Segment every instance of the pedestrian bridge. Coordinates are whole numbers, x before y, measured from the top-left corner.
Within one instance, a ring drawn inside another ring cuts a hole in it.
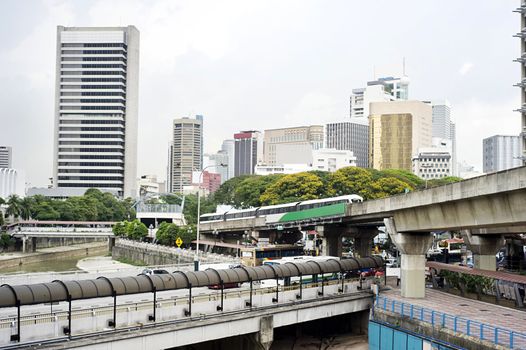
[[[1,285],[0,290],[0,348],[6,349],[36,346],[48,349],[70,347],[92,349],[107,349],[110,343],[112,349],[163,349],[244,334],[254,334],[258,343],[266,349],[272,341],[273,328],[342,314],[367,311],[374,301],[369,291],[372,279],[355,278],[350,274],[362,268],[383,266],[382,258],[371,258],[340,260],[328,260],[324,262],[288,263],[277,266],[246,267],[224,270],[211,270],[192,272],[176,272],[172,274],[118,278],[101,277],[95,280],[65,281],[21,286]],[[228,290],[224,286],[235,282],[240,284],[239,288]],[[207,286],[215,289],[202,288]]]

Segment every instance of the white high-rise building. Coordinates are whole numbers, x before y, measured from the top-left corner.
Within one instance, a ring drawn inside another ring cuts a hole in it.
[[[451,110],[449,102],[446,100],[444,101],[435,101],[431,102],[432,110],[432,136],[438,138],[446,139],[450,139],[451,133],[451,125],[450,112]]]
[[[235,141],[232,139],[228,139],[223,141],[221,148],[221,150],[225,152],[227,155],[228,160],[227,167],[228,173],[227,171],[227,176],[225,179],[225,181],[235,176]]]
[[[353,89],[350,99],[350,118],[367,118],[369,115],[370,102],[383,102],[401,100],[408,100],[408,89],[410,81],[408,77],[404,75],[403,77],[399,78],[387,77],[368,82],[366,87],[364,88]]]
[[[72,194],[77,194],[90,188],[97,188],[115,193],[124,197],[136,197],[138,98],[139,56],[139,32],[134,26],[122,27],[69,27],[57,26],[57,37],[55,108],[54,187],[70,189]]]
[[[483,139],[483,173],[489,173],[504,170],[520,166],[522,165],[521,154],[521,136],[495,135],[490,137]]]
[[[0,146],[0,169],[5,168],[11,168],[12,166],[12,148],[8,146]]]
[[[263,163],[270,166],[275,165],[294,163],[301,163],[308,164],[312,163],[312,151],[323,147],[324,130],[322,125],[314,125],[310,126],[303,126],[264,130],[264,148]]]
[[[169,175],[171,188],[167,189],[171,192],[182,193],[185,186],[192,186],[192,171],[201,171],[202,167],[203,154],[202,139],[203,120],[202,116],[196,116],[195,119],[186,118],[176,119],[173,122],[173,141],[171,150],[171,170]]]

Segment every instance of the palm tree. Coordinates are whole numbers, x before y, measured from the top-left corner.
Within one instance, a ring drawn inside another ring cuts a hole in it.
[[[31,212],[33,205],[33,199],[30,197],[26,197],[20,200],[20,216],[21,216],[23,220],[29,220],[31,217]]]
[[[0,198],[0,205],[1,205],[5,204],[5,200],[1,197]]]
[[[6,215],[11,217],[12,215],[15,220],[19,217],[20,217],[21,211],[21,200],[19,196],[15,194],[14,194],[10,196],[9,196],[6,203],[8,206],[6,210]]]

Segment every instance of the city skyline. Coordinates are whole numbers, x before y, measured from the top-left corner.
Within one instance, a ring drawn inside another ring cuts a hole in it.
[[[141,75],[140,79],[138,175],[150,173],[164,175],[166,164],[166,145],[170,138],[170,122],[173,118],[201,113],[208,116],[204,131],[205,153],[215,152],[236,130],[281,128],[348,120],[348,103],[351,90],[382,76],[401,76],[402,60],[406,56],[406,73],[411,79],[411,99],[448,99],[451,103],[452,119],[457,123],[458,161],[467,161],[481,169],[482,159],[481,140],[494,134],[520,134],[520,115],[512,111],[520,104],[519,89],[513,87],[521,71],[513,59],[520,54],[520,45],[512,35],[517,32],[518,20],[510,3],[480,2],[449,3],[447,7],[438,1],[428,2],[404,1],[393,4],[386,1],[361,5],[339,2],[326,5],[321,2],[295,2],[258,4],[228,3],[224,5],[163,2],[34,2],[29,13],[19,3],[7,1],[0,26],[4,45],[0,53],[0,77],[6,82],[0,91],[2,105],[0,141],[14,148],[13,168],[25,170],[31,186],[45,186],[52,175],[53,153],[53,115],[55,26],[116,26],[135,25],[141,32]],[[395,17],[397,32],[386,41],[385,28]],[[34,51],[38,51],[40,63],[36,65],[30,64]],[[363,30],[363,38],[349,40],[356,30]],[[174,45],[168,48],[162,44],[169,38]],[[488,18],[499,25],[487,27]],[[459,14],[472,13],[469,21]],[[370,23],[385,23],[376,27]]]

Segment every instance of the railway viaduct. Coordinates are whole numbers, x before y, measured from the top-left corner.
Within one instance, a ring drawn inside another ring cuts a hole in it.
[[[504,236],[526,233],[526,166],[508,170],[494,173],[463,181],[429,189],[348,205],[345,215],[337,217],[325,217],[305,222],[289,222],[286,226],[316,229],[324,239],[324,255],[341,255],[341,236],[354,237],[358,252],[363,254],[369,250],[368,243],[378,232],[378,227],[383,225],[402,255],[401,275],[402,297],[425,297],[425,254],[431,246],[433,239],[432,231],[455,230],[461,232],[469,249],[474,253],[476,268],[495,270],[495,254],[502,245]],[[201,233],[220,232],[237,232],[250,231],[255,238],[266,231],[276,230],[276,225],[267,224],[264,217],[229,222],[201,223]]]

